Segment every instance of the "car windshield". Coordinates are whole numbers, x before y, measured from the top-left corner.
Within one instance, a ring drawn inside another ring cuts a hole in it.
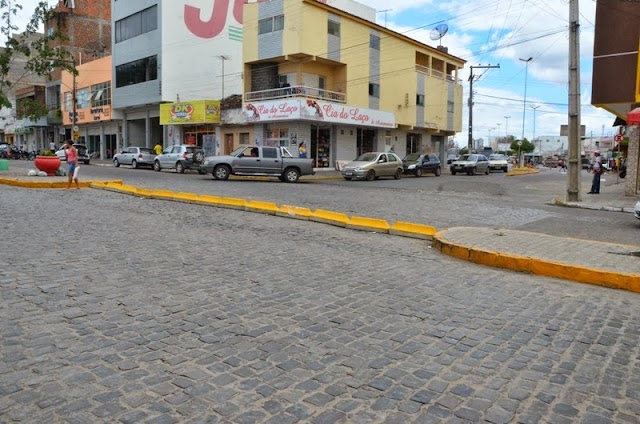
[[[458,159],[461,161],[475,161],[476,159],[476,155],[464,155]]]
[[[242,152],[243,153],[247,146],[245,145],[238,148],[232,152],[231,151],[230,156],[238,157]]]
[[[378,155],[375,153],[366,153],[361,155],[355,160],[357,161],[370,162],[374,161],[377,157]]]
[[[186,150],[187,153],[191,153],[192,154],[199,150],[199,147],[195,146],[186,146],[185,150]]]
[[[490,155],[489,158],[489,160],[505,160],[505,157],[502,155]]]
[[[420,155],[421,154],[409,154],[411,155],[407,155],[403,160],[404,161],[416,161],[419,159]]]

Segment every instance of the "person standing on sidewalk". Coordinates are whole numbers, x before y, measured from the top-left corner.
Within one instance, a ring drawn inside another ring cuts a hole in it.
[[[604,168],[602,164],[602,160],[600,156],[600,151],[597,149],[594,153],[595,157],[593,168],[593,177],[591,189],[587,194],[599,194],[600,188],[600,177],[604,172]]]
[[[80,188],[76,170],[78,154],[76,149],[73,145],[73,141],[67,139],[65,149],[66,158],[68,165],[68,170],[67,174],[68,178],[67,190],[71,187],[72,180],[74,180],[76,184],[76,188],[78,189]]]
[[[159,143],[158,141],[154,147],[154,151],[156,155],[160,155],[161,154],[163,150],[162,143],[160,140]]]

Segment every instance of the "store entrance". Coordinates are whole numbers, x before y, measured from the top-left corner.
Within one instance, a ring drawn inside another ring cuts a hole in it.
[[[358,128],[357,131],[357,156],[364,154],[362,153],[372,152],[375,150],[374,145],[376,134],[375,130],[362,129]]]
[[[414,153],[420,153],[421,149],[421,134],[409,133],[406,139],[406,155]]]
[[[321,127],[313,125],[311,127],[311,156],[315,168],[326,168],[330,166],[330,151],[331,131],[330,127]]]

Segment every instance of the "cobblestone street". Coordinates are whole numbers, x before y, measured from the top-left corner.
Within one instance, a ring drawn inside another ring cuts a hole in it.
[[[467,422],[516,423],[640,423],[640,327],[638,294],[488,268],[442,256],[426,241],[348,230],[316,223],[196,205],[142,199],[99,190],[31,190],[0,186],[0,216],[5,218],[1,247],[3,262],[0,274],[0,422],[57,423],[124,422],[163,423],[230,422],[241,423],[348,422],[405,423]]]

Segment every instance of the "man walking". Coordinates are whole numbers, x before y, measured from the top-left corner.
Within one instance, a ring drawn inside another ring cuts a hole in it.
[[[602,160],[600,156],[600,151],[596,150],[594,153],[595,157],[593,168],[593,177],[591,190],[587,194],[599,194],[600,188],[600,177],[604,172],[604,168],[602,164]]]

